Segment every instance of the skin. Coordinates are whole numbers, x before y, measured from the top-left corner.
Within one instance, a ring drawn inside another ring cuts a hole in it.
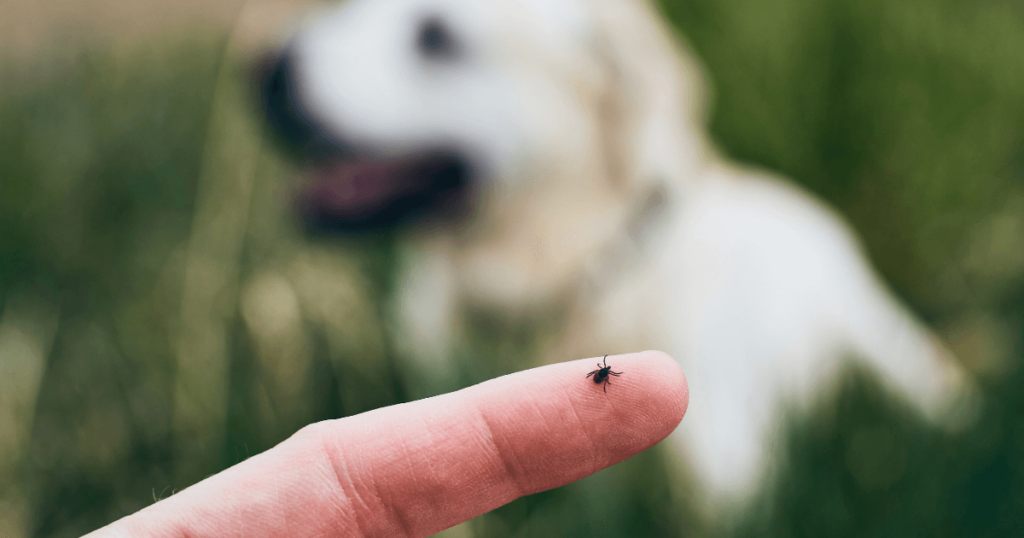
[[[689,394],[684,374],[676,362],[662,352],[650,351],[613,357],[615,366],[624,373],[606,394],[584,377],[593,367],[593,358],[561,363],[510,374],[452,393],[310,425],[273,448],[87,536],[94,538],[135,537],[197,538],[201,537],[376,536],[421,537],[435,533],[527,495],[567,484],[626,459],[658,443],[677,427],[686,411]]]

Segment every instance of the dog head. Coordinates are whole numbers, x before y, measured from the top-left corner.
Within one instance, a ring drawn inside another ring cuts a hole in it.
[[[299,32],[280,55],[262,84],[269,123],[311,164],[314,171],[298,197],[304,215],[315,227],[346,230],[398,227],[422,217],[437,219],[460,236],[464,253],[476,248],[485,265],[504,268],[492,275],[518,271],[516,278],[529,288],[556,288],[591,253],[624,227],[652,185],[674,191],[684,186],[703,149],[703,84],[699,71],[644,2],[629,0],[389,0],[349,0]]]

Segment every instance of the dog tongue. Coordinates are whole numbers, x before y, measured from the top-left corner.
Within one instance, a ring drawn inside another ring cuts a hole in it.
[[[394,161],[385,161],[367,160],[342,162],[320,169],[314,176],[312,184],[300,193],[299,200],[303,205],[323,213],[340,217],[357,218],[379,211],[395,199],[412,193],[422,187],[416,175],[403,173],[408,166],[408,162],[404,160]]]
[[[392,226],[433,211],[437,214],[458,214],[467,198],[466,189],[467,169],[462,160],[454,155],[438,152],[411,155],[394,159],[363,158],[349,159],[322,166],[309,178],[309,182],[298,194],[295,200],[309,230],[318,231],[355,231],[379,229]]]

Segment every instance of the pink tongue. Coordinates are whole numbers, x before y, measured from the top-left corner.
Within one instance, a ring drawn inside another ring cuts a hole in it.
[[[323,169],[316,173],[312,184],[300,193],[300,200],[327,213],[354,217],[373,213],[379,210],[397,197],[415,190],[422,181],[416,181],[401,172],[404,164],[402,161],[356,161],[339,163]]]

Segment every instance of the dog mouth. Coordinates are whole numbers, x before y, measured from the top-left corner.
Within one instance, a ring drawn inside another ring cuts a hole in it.
[[[450,218],[464,213],[467,204],[469,180],[469,166],[466,160],[452,151],[430,151],[391,158],[368,156],[350,156],[325,162],[313,169],[295,195],[295,202],[309,232],[351,232],[383,230],[426,218],[443,216]]]
[[[452,218],[463,214],[470,194],[470,160],[465,152],[452,150],[442,144],[429,144],[418,150],[412,149],[396,154],[385,152],[386,146],[365,144],[339,135],[337,130],[328,129],[307,107],[291,55],[287,51],[266,56],[256,66],[263,112],[269,126],[291,158],[309,171],[296,191],[294,202],[309,232],[351,232],[384,230],[427,218]]]

